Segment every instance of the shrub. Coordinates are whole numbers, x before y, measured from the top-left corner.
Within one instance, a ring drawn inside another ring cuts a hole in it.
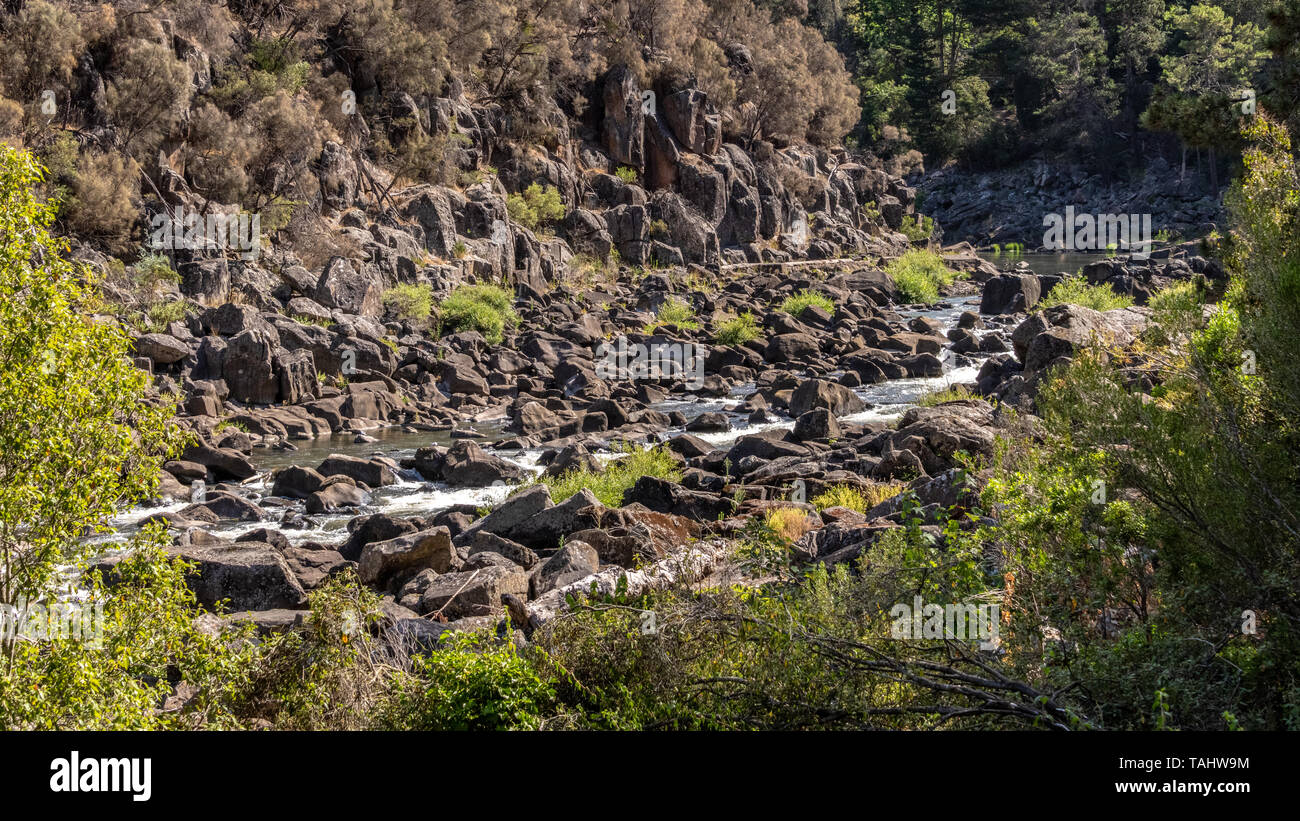
[[[1104,311],[1132,306],[1134,298],[1116,293],[1107,285],[1091,285],[1081,277],[1076,275],[1063,278],[1038,304],[1038,308],[1046,308],[1062,304],[1073,304],[1099,311]]]
[[[807,307],[811,305],[833,314],[835,310],[834,301],[822,294],[808,290],[802,290],[785,299],[777,309],[796,317]]]
[[[401,319],[424,320],[429,318],[432,308],[432,288],[428,283],[412,284],[403,283],[386,290],[381,297],[387,312]]]
[[[121,49],[106,94],[108,111],[117,129],[118,145],[136,158],[147,158],[188,110],[192,92],[189,68],[185,62],[177,58],[169,46],[143,40],[134,40]]]
[[[477,330],[490,344],[500,344],[503,339],[504,329],[518,325],[519,317],[513,307],[513,296],[510,291],[496,285],[464,285],[457,287],[442,303],[440,307],[441,336],[465,330]]]
[[[173,301],[169,302],[158,302],[149,307],[147,314],[148,324],[151,330],[160,332],[173,322],[183,321],[185,314],[185,303],[181,301]]]
[[[539,183],[534,182],[526,188],[522,194],[510,194],[507,198],[507,208],[510,218],[533,231],[541,225],[553,223],[563,218],[565,214],[565,209],[557,189],[553,186],[548,185],[543,188]]]
[[[785,544],[790,544],[796,541],[810,529],[807,512],[798,508],[787,507],[768,510],[764,517],[764,521],[768,528]]]
[[[594,287],[599,283],[612,283],[617,279],[618,271],[617,261],[612,257],[608,260],[603,261],[586,254],[577,254],[568,261],[568,267],[569,279],[589,288]]]
[[[952,284],[956,279],[966,275],[947,268],[940,255],[932,251],[920,249],[914,249],[893,260],[886,266],[885,272],[890,275],[904,302],[923,303],[929,304],[935,302],[939,296],[940,289]]]
[[[133,200],[139,189],[140,171],[134,160],[121,154],[89,152],[79,158],[74,179],[61,218],[69,231],[84,240],[99,242],[113,254],[122,255],[128,253],[133,228],[140,214]]]
[[[1159,291],[1150,298],[1149,305],[1153,312],[1155,321],[1170,334],[1186,333],[1200,324],[1202,317],[1203,293],[1200,284],[1195,281],[1186,281],[1173,284]]]
[[[754,316],[749,311],[720,323],[713,340],[718,344],[725,345],[739,345],[759,338],[761,334]]]
[[[672,453],[661,447],[645,449],[628,449],[621,457],[607,465],[600,471],[579,470],[570,472],[558,477],[541,476],[538,481],[549,486],[553,501],[560,503],[585,488],[589,490],[607,507],[620,507],[623,503],[623,494],[643,476],[651,476],[676,482],[682,478],[681,470]]]
[[[670,298],[662,303],[656,313],[656,319],[647,327],[648,332],[660,326],[668,324],[684,330],[694,330],[700,327],[699,323],[695,318],[695,309],[684,301]]]
[[[449,646],[413,659],[411,673],[397,676],[390,695],[381,711],[380,724],[386,729],[423,730],[530,730],[538,728],[543,717],[555,701],[554,684],[540,675],[538,669],[508,641],[503,642],[488,634],[461,633],[450,640]]]
[[[636,184],[638,177],[636,170],[627,166],[619,166],[615,172],[617,178],[628,184]]]
[[[843,484],[833,485],[810,501],[819,511],[831,507],[839,506],[863,513],[884,501],[899,494],[906,486],[901,483],[874,483],[866,487],[861,487]]]
[[[908,215],[903,217],[899,230],[908,237],[910,241],[915,242],[929,240],[933,234],[934,227],[933,220],[925,215],[918,214],[914,216]]]
[[[84,540],[125,505],[149,498],[156,490],[160,466],[186,439],[173,424],[174,404],[145,401],[150,377],[130,363],[131,340],[118,324],[87,321],[96,283],[86,266],[69,258],[67,244],[49,235],[55,205],[37,195],[43,174],[30,155],[0,144],[0,246],[5,250],[0,275],[0,367],[0,433],[5,463],[0,482],[0,601],[12,603],[21,595],[34,600],[60,588],[60,568],[97,549]],[[13,633],[0,636],[0,648],[12,653]]]
[[[0,672],[0,726],[8,730],[91,730],[233,728],[240,726],[227,709],[233,693],[239,689],[256,651],[246,629],[228,628],[212,633],[195,618],[195,597],[185,581],[193,566],[165,552],[165,535],[155,530],[133,541],[130,552],[111,570],[111,585],[100,572],[90,571],[84,577],[88,600],[102,606],[102,632],[98,645],[71,636],[48,641],[17,641],[9,669]],[[195,688],[194,697],[174,711],[156,709],[172,691],[171,672]]]
[[[171,267],[169,258],[163,254],[142,253],[134,267],[136,285],[149,292],[155,291],[159,285],[180,283],[181,279],[180,275]]]

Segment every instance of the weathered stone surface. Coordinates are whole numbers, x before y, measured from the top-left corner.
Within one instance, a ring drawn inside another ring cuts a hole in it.
[[[368,544],[362,549],[358,569],[359,579],[368,584],[382,586],[394,573],[415,569],[430,568],[439,574],[448,572],[459,561],[453,548],[449,531],[447,527],[438,527],[430,530],[399,536],[390,540]]]
[[[276,608],[296,609],[306,603],[306,595],[283,556],[269,545],[254,543],[233,543],[220,545],[174,548],[173,552],[182,558],[197,564],[197,571],[187,580],[200,604],[210,609],[227,599],[231,610],[266,610]]]

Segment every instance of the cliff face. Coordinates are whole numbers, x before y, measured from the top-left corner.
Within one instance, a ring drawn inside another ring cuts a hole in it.
[[[274,310],[299,296],[362,315],[379,316],[377,300],[339,305],[327,282],[334,257],[343,257],[358,276],[380,289],[400,283],[428,282],[441,294],[464,281],[506,281],[537,294],[563,280],[574,257],[613,261],[632,266],[717,268],[735,263],[849,256],[893,257],[909,244],[896,230],[914,209],[915,190],[846,151],[754,141],[747,147],[724,141],[719,113],[693,83],[641,90],[627,68],[619,65],[594,83],[600,116],[568,117],[554,100],[544,102],[547,133],[536,143],[509,137],[510,124],[499,106],[473,104],[463,95],[406,101],[418,138],[443,145],[449,174],[464,184],[411,183],[377,163],[364,116],[354,112],[349,140],[325,140],[309,168],[319,187],[302,198],[294,220],[314,223],[316,234],[287,230],[273,234],[257,259],[216,249],[173,248],[183,295],[209,307],[238,295],[260,308]],[[156,174],[167,183],[156,195],[143,197],[143,210],[151,221],[167,213],[237,213],[240,205],[206,200],[183,166],[164,158]],[[534,186],[556,190],[564,217],[530,228],[507,201]],[[269,273],[301,267],[318,280],[304,289],[302,278]]]

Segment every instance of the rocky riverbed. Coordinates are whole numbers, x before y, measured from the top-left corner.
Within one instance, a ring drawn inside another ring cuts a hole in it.
[[[861,514],[838,507],[818,511],[806,501],[831,486],[905,483],[929,515],[952,504],[960,491],[952,483],[959,453],[989,457],[1009,405],[1028,412],[1040,373],[1096,340],[1130,343],[1148,320],[1143,307],[1101,313],[1069,304],[1026,316],[1060,276],[997,268],[966,253],[948,259],[971,273],[934,305],[902,305],[892,282],[871,263],[848,260],[816,269],[750,269],[709,283],[664,273],[622,278],[594,294],[553,291],[539,304],[522,304],[522,325],[498,346],[469,331],[434,340],[404,333],[396,379],[373,372],[295,404],[267,406],[236,402],[219,379],[197,379],[201,355],[175,365],[191,396],[185,420],[199,440],[167,466],[158,504],[122,513],[112,542],[148,521],[164,520],[174,534],[174,551],[199,564],[195,588],[205,606],[224,605],[270,630],[299,620],[309,591],[349,566],[384,597],[389,620],[402,631],[432,641],[446,629],[491,626],[509,610],[515,625],[536,626],[562,606],[564,591],[613,586],[621,575],[649,567],[642,584],[686,557],[713,571],[728,563],[728,545],[749,518],[779,506],[805,510],[812,528],[795,546],[802,561],[841,562],[856,557],[884,528],[900,526],[897,497]],[[680,481],[643,476],[626,494],[621,507],[607,507],[586,489],[557,504],[535,476],[598,468],[622,456],[623,447],[665,446],[683,473]],[[703,379],[596,377],[602,345],[619,338],[632,345],[689,346],[702,360]],[[213,333],[190,343],[198,352],[291,328],[282,316],[227,303],[197,316],[190,324]],[[1171,281],[1217,270],[1196,256],[1159,263],[1100,259],[1087,273],[1096,282]],[[745,310],[754,313],[761,336],[742,345],[714,344],[717,324]],[[670,299],[694,306],[699,327],[652,326],[657,309]],[[777,309],[784,297],[807,289],[831,299],[834,313],[810,305],[795,315]],[[956,384],[986,398],[916,406],[922,394]]]

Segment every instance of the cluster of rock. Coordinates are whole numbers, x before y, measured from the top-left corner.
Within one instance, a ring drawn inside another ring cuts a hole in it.
[[[1151,214],[1155,231],[1166,230],[1184,237],[1204,235],[1223,219],[1218,196],[1193,174],[1182,175],[1159,156],[1152,161],[1140,178],[1107,180],[1100,175],[1073,164],[1036,159],[1020,165],[993,172],[972,171],[953,166],[933,171],[915,182],[923,200],[923,212],[942,223],[945,241],[967,241],[979,245],[1019,242],[1032,251],[1043,246],[1045,214],[1063,214],[1068,204],[1081,214]]]
[[[273,408],[223,407],[243,428],[217,429],[207,407],[188,407],[206,438],[166,465],[165,494],[186,499],[195,480],[208,484],[204,500],[160,516],[179,532],[176,549],[203,569],[196,589],[205,605],[224,599],[243,616],[274,627],[327,575],[355,565],[362,579],[387,596],[390,614],[428,626],[430,614],[475,626],[503,603],[517,602],[515,624],[535,622],[534,601],[554,609],[553,589],[596,573],[654,564],[705,539],[735,534],[747,518],[775,506],[813,507],[789,500],[797,479],[808,497],[832,485],[913,479],[925,483],[953,468],[955,451],[991,453],[994,421],[990,407],[912,409],[895,430],[881,423],[854,423],[843,418],[868,409],[852,388],[898,378],[939,375],[944,349],[963,342],[981,320],[969,312],[951,334],[923,316],[906,320],[892,307],[897,295],[887,276],[859,262],[819,274],[791,275],[764,271],[737,277],[709,299],[697,330],[652,324],[655,309],[667,299],[703,302],[705,294],[681,290],[668,275],[656,274],[611,284],[604,292],[549,292],[540,306],[522,305],[522,326],[496,347],[472,333],[414,343],[405,357],[421,362],[437,398],[399,399],[415,394],[398,367],[393,378],[319,389],[317,398]],[[482,518],[472,505],[458,505],[428,517],[397,518],[372,512],[373,492],[402,480],[465,488],[520,482],[527,472],[497,454],[538,447],[549,475],[600,467],[594,453],[622,442],[652,442],[671,434],[666,446],[683,473],[679,483],[645,476],[626,494],[622,508],[606,509],[586,490],[555,506],[544,485],[529,486]],[[334,455],[317,465],[278,470],[262,493],[243,486],[256,475],[254,447],[292,448],[292,439],[383,423],[437,429],[434,419],[459,423],[498,417],[508,431],[487,450],[467,427],[451,447],[427,446],[404,461]],[[749,382],[755,389],[732,414],[661,412],[652,405],[689,392],[682,378],[610,379],[597,376],[596,349],[614,335],[648,344],[693,344],[707,374],[696,395],[724,396]],[[229,305],[203,312],[195,322],[230,334],[221,363],[240,375],[249,368],[227,354],[244,335],[272,338],[286,318]],[[313,516],[351,514],[348,539],[338,547],[306,541],[291,545],[280,532],[309,526]],[[743,311],[754,312],[762,336],[741,346],[708,344],[721,321]],[[716,448],[695,434],[727,431],[739,418],[752,423],[792,418],[793,428],[764,430]],[[795,317],[776,308],[785,295],[812,288],[837,304],[834,314],[809,305]],[[205,525],[263,521],[269,524],[231,542],[205,531]],[[972,354],[1005,349],[1007,342],[997,332],[978,338]],[[198,348],[214,352],[227,337],[209,334]],[[855,517],[846,511],[835,511],[838,522]]]

